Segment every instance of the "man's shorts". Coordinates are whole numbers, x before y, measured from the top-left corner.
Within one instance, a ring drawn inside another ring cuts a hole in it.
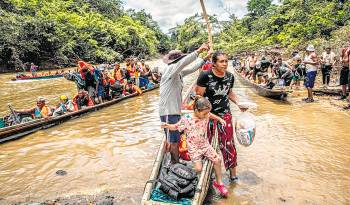
[[[103,95],[103,86],[101,85],[99,85],[97,91],[97,95],[98,97],[102,97]]]
[[[317,74],[317,71],[310,71],[312,72],[307,72],[304,80],[304,84],[306,88],[313,88],[314,86],[315,79]]]
[[[347,85],[349,82],[349,67],[343,66],[340,72],[340,85]]]
[[[180,132],[176,130],[175,131],[167,130],[169,129],[164,129],[165,134],[167,137],[167,141],[171,143],[178,143],[180,140]],[[164,116],[160,116],[161,120],[161,122],[164,122],[170,124],[175,124],[180,121],[181,117],[180,115],[168,115]]]

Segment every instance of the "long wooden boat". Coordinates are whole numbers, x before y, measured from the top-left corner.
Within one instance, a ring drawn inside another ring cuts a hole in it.
[[[164,205],[177,204],[179,203],[163,202],[155,201],[151,199],[151,195],[157,184],[151,182],[156,181],[159,177],[162,166],[165,162],[170,160],[170,155],[165,153],[165,147],[166,137],[164,136],[158,151],[149,180],[146,184],[141,203],[143,205]],[[191,199],[191,205],[199,205],[203,204],[210,186],[211,173],[213,169],[213,165],[208,159],[204,159],[203,163],[203,167],[201,172],[199,178],[194,197]],[[218,151],[218,137],[217,130],[215,130],[215,134],[212,142],[212,146]],[[189,101],[190,94],[193,89],[193,85],[188,91],[184,99],[183,104]]]
[[[342,92],[342,90],[338,88],[339,89],[335,88],[317,88],[313,89],[314,94],[319,95],[326,95],[337,96],[341,96]]]
[[[103,103],[90,107],[73,112],[68,113],[57,117],[53,117],[45,118],[34,120],[29,122],[16,125],[3,128],[0,129],[0,143],[8,141],[17,139],[35,132],[39,130],[49,128],[62,123],[71,119],[77,118],[87,113],[93,112],[98,110],[102,108],[110,106],[124,100],[137,96],[139,94],[135,93],[126,96]],[[160,85],[156,85],[154,88],[143,90],[143,93],[151,91],[158,88]]]
[[[265,97],[278,100],[285,100],[287,97],[289,93],[288,91],[284,90],[278,90],[270,89],[263,87],[248,80],[242,77],[236,70],[237,69],[233,69],[236,77],[242,84],[250,87],[259,95]]]
[[[30,76],[19,76],[15,78],[10,79],[13,81],[22,80],[35,80],[50,79],[59,78],[63,77],[63,74],[59,74],[57,75],[38,76],[34,77]]]

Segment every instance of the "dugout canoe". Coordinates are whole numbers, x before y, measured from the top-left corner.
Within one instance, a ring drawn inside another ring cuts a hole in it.
[[[161,144],[158,150],[157,155],[149,179],[146,183],[143,195],[141,202],[142,205],[168,205],[177,204],[179,203],[160,202],[152,200],[151,197],[152,191],[156,186],[155,182],[159,176],[162,164],[169,160],[169,154],[166,154],[165,151],[166,138],[164,135]],[[194,197],[191,199],[191,205],[199,205],[203,204],[209,189],[210,185],[211,174],[213,169],[213,165],[206,157],[203,161],[203,167],[201,172],[199,178]],[[218,134],[216,129],[215,134],[212,141],[212,145],[214,149],[218,151]],[[194,86],[192,86],[188,91],[184,98],[183,105],[190,101],[189,100],[191,92]]]
[[[60,75],[56,75],[40,76],[33,77],[31,76],[23,76],[10,79],[13,81],[22,80],[37,80],[50,79],[59,78],[63,77],[63,74],[58,74]]]
[[[243,77],[234,69],[233,68],[235,77],[244,85],[248,86],[252,88],[254,92],[261,96],[273,99],[280,100],[285,100],[287,97],[290,91],[282,90],[278,90],[270,89],[263,87],[248,80]]]
[[[312,90],[315,95],[324,95],[337,96],[341,96],[342,94],[342,90],[338,88],[316,88]]]
[[[57,117],[52,117],[39,119],[24,123],[12,126],[6,127],[0,129],[0,144],[11,140],[15,140],[30,134],[42,129],[46,129],[62,123],[71,119],[78,118],[85,114],[96,111],[103,108],[108,107],[124,100],[138,96],[139,94],[135,93],[129,95],[100,104],[73,112],[68,113]],[[154,88],[143,90],[143,93],[145,93],[159,88],[159,85],[156,85]]]

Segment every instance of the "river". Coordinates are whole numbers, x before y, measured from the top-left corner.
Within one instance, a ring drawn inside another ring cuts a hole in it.
[[[145,183],[149,177],[162,135],[158,114],[159,91],[152,91],[141,96],[121,102],[112,106],[48,129],[42,130],[18,140],[0,144],[0,204],[41,201],[74,195],[92,195],[107,191],[112,192],[119,204],[139,204]],[[347,112],[340,111],[321,101],[311,104],[302,104],[299,96],[290,97],[287,102],[279,102],[258,96],[250,90],[237,82],[234,89],[241,99],[249,100],[258,104],[258,108],[251,111],[256,117],[258,131],[254,143],[249,147],[238,146],[238,183],[230,185],[230,198],[221,199],[211,192],[207,204],[227,205],[238,204],[350,204],[350,118]],[[72,97],[76,91],[75,85],[63,79],[59,79],[23,82],[9,82],[10,74],[0,75],[1,86],[0,91],[0,115],[7,113],[7,103],[11,102],[15,108],[26,108],[34,105],[37,96],[45,96],[53,106],[60,95],[64,94]],[[56,175],[56,170],[64,170],[68,173],[63,176]],[[186,78],[187,88],[195,76]],[[234,115],[238,114],[237,109],[232,105]],[[161,65],[158,60],[151,65]],[[229,185],[226,174],[225,183]]]

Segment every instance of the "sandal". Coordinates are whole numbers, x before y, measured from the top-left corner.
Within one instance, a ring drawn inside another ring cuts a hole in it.
[[[224,184],[218,184],[215,180],[213,183],[213,187],[219,191],[221,196],[226,198],[227,197],[229,193],[227,189]]]
[[[230,180],[232,183],[238,181],[238,177],[236,176],[230,176]]]
[[[307,100],[306,99],[306,103],[310,103],[314,102],[314,99],[310,98]]]

